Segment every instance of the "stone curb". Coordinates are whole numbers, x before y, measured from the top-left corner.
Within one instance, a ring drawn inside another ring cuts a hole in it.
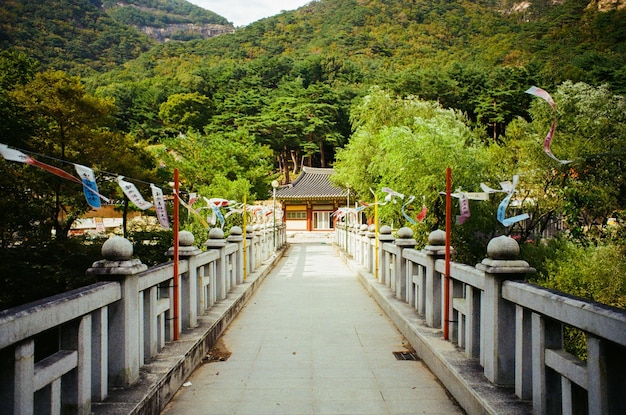
[[[373,275],[347,256],[345,252],[335,246],[339,255],[355,274],[360,282],[415,350],[418,356],[429,368],[463,409],[470,415],[533,415],[532,402],[518,399],[513,388],[498,387],[489,382],[483,375],[483,370],[477,359],[470,359],[452,343],[443,340],[441,330],[427,327],[424,319],[419,316],[415,309],[406,303],[397,299],[388,287],[377,282]]]
[[[215,304],[207,314],[198,316],[198,324],[196,328],[186,330],[181,333],[178,341],[167,343],[157,356],[151,359],[140,369],[140,379],[130,387],[109,390],[109,396],[104,402],[92,402],[91,413],[97,415],[158,415],[192,373],[198,367],[211,348],[252,296],[283,255],[286,249],[277,250],[275,256],[263,263],[261,267],[247,277],[245,282],[232,288],[225,299]]]

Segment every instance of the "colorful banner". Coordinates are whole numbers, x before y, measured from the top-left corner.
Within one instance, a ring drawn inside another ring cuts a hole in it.
[[[407,214],[405,210],[406,206],[407,206],[414,201],[415,197],[414,196],[410,196],[407,201],[407,202],[404,203],[401,208],[401,212],[407,221],[413,225],[417,224],[416,223],[416,221]]]
[[[6,144],[0,144],[0,152],[6,160],[24,163],[40,168],[65,179],[82,184],[80,179],[61,169],[36,160],[20,151],[9,148]]]
[[[212,225],[216,225],[216,219],[220,221],[221,228],[223,228],[225,223],[225,219],[218,205],[222,205],[225,201],[225,207],[228,203],[228,200],[216,198],[210,199],[205,197],[204,199],[207,203],[209,207],[212,211],[212,216],[210,217],[208,222]]]
[[[533,86],[524,92],[539,97],[543,99],[549,103],[553,110],[553,119],[550,130],[544,140],[543,148],[545,153],[551,158],[558,162],[562,164],[567,164],[573,162],[570,160],[563,160],[559,159],[553,155],[550,148],[552,139],[553,139],[556,127],[557,120],[556,113],[556,105],[549,93],[542,89]]]
[[[94,173],[92,169],[88,167],[78,164],[74,164],[76,170],[78,174],[82,181],[85,198],[88,204],[92,207],[97,209],[101,207],[100,197],[97,186]]]
[[[209,228],[209,224],[202,218],[203,217],[179,196],[181,195],[174,195],[179,198],[178,199],[181,205],[187,209],[190,213],[194,214],[207,229]]]
[[[466,194],[465,193],[459,192],[460,210],[460,215],[457,216],[457,224],[462,225],[470,216],[469,200]]]
[[[128,199],[140,209],[143,210],[149,209],[153,205],[144,199],[141,195],[137,189],[134,184],[123,180],[123,176],[118,176],[117,181],[124,194],[128,197]]]
[[[508,193],[506,197],[502,201],[498,207],[497,212],[497,220],[502,223],[506,228],[518,222],[529,218],[529,215],[525,213],[508,218],[505,218],[506,210],[514,193],[519,180],[519,176],[515,175],[512,182],[502,182],[501,185],[504,191]]]
[[[421,211],[420,212],[416,217],[416,218],[418,222],[422,222],[426,217],[428,212],[428,209],[426,205],[424,204]]]
[[[170,228],[164,196],[162,190],[153,184],[149,184],[151,188],[153,197],[153,201],[157,216],[157,218],[162,227],[167,230]]]
[[[391,189],[387,187],[383,187],[381,190],[386,193],[387,193],[387,195],[384,200],[387,202],[391,201],[395,201],[395,197],[399,197],[400,199],[404,199],[404,194],[402,194]]]

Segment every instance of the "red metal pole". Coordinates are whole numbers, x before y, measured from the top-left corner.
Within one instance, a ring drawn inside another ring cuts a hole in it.
[[[179,337],[179,198],[179,174],[178,169],[174,169],[174,191],[175,195],[174,200],[174,218],[173,231],[174,245],[173,262],[174,260],[173,269],[173,313],[174,327],[173,340],[176,341]]]
[[[451,234],[451,190],[452,184],[451,173],[451,169],[449,166],[446,170],[446,231],[445,254],[445,264],[444,287],[444,322],[443,326],[444,336],[444,340],[449,340],[450,301],[450,256]]]

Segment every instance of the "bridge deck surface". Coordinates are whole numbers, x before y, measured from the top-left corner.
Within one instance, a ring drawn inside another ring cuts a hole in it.
[[[410,346],[338,256],[331,244],[307,239],[301,243],[292,243],[284,256],[219,341],[214,356],[225,360],[207,362],[198,368],[189,379],[190,385],[182,388],[161,414],[252,415],[277,414],[301,415],[308,414],[391,414],[462,414],[462,410],[449,398],[445,390],[425,365],[421,361],[397,360],[393,353],[407,351]]]

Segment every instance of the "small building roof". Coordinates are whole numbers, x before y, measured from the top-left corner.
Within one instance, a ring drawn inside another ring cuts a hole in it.
[[[347,197],[347,189],[338,187],[331,183],[329,179],[332,174],[334,174],[334,169],[330,168],[321,168],[303,167],[301,174],[291,183],[278,188],[276,192],[276,197],[281,200],[326,199],[338,199]]]

